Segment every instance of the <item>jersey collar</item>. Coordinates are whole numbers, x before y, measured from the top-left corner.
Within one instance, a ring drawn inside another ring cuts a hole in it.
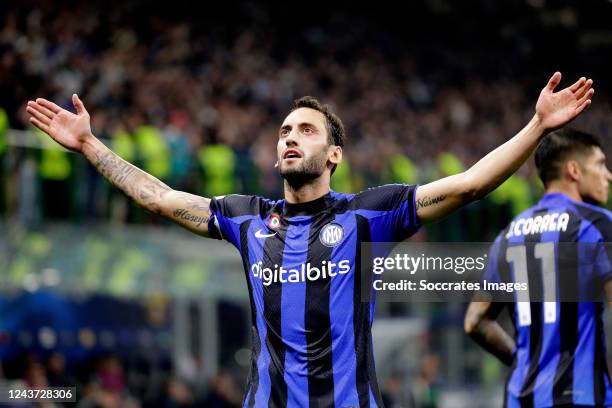
[[[284,201],[283,210],[283,217],[291,217],[305,215],[313,215],[321,212],[330,207],[334,200],[331,189],[327,194],[317,199],[307,202],[295,204]]]

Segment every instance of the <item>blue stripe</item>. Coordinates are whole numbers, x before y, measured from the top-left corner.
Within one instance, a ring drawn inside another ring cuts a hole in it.
[[[305,305],[306,283],[301,281],[283,283],[281,305],[281,323],[282,337],[286,347],[285,358],[285,367],[284,378],[287,385],[287,407],[303,407],[309,405],[308,386],[308,374],[307,343],[305,333]],[[283,267],[288,270],[294,268],[300,271],[303,264],[307,263],[308,247],[308,239],[310,231],[309,223],[302,222],[298,225],[290,224],[287,231],[283,262]]]
[[[250,397],[252,391],[249,387],[247,394],[245,396],[243,403],[243,408],[248,408]]]
[[[357,365],[356,361],[354,327],[353,323],[354,315],[353,297],[354,293],[354,280],[359,272],[355,270],[355,264],[354,260],[357,234],[354,216],[351,212],[337,216],[335,221],[344,227],[345,236],[341,243],[335,247],[332,253],[332,262],[337,264],[342,260],[350,260],[351,270],[348,274],[337,275],[331,280],[330,297],[330,316],[332,336],[332,359],[333,363],[334,399],[336,407],[359,406],[359,401],[356,383],[356,371]]]
[[[270,355],[266,345],[267,328],[264,319],[264,304],[263,285],[262,280],[254,277],[250,269],[247,273],[251,283],[253,294],[254,307],[256,308],[256,321],[261,347],[261,351],[257,363],[257,367],[259,375],[259,386],[257,390],[253,390],[255,393],[255,406],[267,406],[270,394],[271,384],[268,367],[270,363]],[[249,267],[263,260],[263,248],[264,240],[256,239],[249,239]],[[248,234],[249,238],[254,236],[256,230],[262,227],[260,222],[252,222],[249,229]]]
[[[509,393],[511,392],[507,391],[507,404],[505,408],[522,408],[520,403],[518,399],[515,395],[517,395],[518,394]]]
[[[238,248],[240,245],[240,225],[244,222],[249,220],[259,218],[254,215],[247,215],[230,218],[223,217],[219,211],[215,215],[219,224],[223,238]]]
[[[372,390],[370,385],[370,408],[378,408],[378,406]]]

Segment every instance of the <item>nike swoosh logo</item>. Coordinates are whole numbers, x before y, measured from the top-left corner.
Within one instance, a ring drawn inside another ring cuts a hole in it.
[[[255,236],[258,238],[266,238],[271,237],[277,234],[276,233],[276,232],[269,234],[263,234],[261,229],[257,231],[256,230]]]

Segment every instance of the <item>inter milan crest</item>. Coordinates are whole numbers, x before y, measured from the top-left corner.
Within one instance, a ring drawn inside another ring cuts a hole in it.
[[[333,247],[342,241],[344,234],[344,230],[342,226],[338,224],[334,223],[330,223],[323,228],[320,233],[319,238],[322,244],[329,247]]]
[[[274,214],[271,214],[269,219],[268,226],[269,229],[275,230],[279,228],[281,224],[281,218],[279,214],[272,213]]]

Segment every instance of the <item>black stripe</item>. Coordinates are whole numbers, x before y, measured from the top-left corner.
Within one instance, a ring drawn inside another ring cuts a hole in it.
[[[271,384],[270,397],[268,404],[270,408],[282,408],[287,406],[287,385],[284,378],[286,346],[282,338],[282,322],[281,318],[282,298],[282,283],[276,280],[267,286],[263,285],[264,303],[264,320],[266,324],[267,332],[265,342],[270,356],[269,373]],[[282,265],[287,229],[287,225],[283,222],[275,235],[265,240],[263,254],[262,270],[268,268],[273,271],[278,270]]]
[[[607,369],[606,356],[604,342],[604,332],[602,316],[604,307],[603,303],[593,303],[595,324],[595,338],[594,361],[594,398],[596,406],[604,406],[606,390],[605,382],[606,376],[610,377]]]
[[[380,211],[391,211],[399,208],[403,201],[408,199],[417,187],[413,185],[395,184],[389,184],[368,189],[355,195],[347,207],[348,210],[355,210],[360,209]],[[413,217],[411,212],[410,217]]]
[[[371,232],[369,222],[365,217],[356,215],[357,238],[356,248],[355,269],[353,303],[354,307],[353,316],[354,335],[356,362],[356,385],[360,408],[370,408],[370,387],[377,405],[382,408],[384,406],[378,386],[374,362],[374,357],[371,327],[370,305],[372,273],[371,267],[362,268],[362,265],[372,265],[372,255],[370,251],[362,251],[361,243],[371,241]]]
[[[539,362],[542,350],[543,330],[542,307],[542,303],[531,301],[530,304],[531,316],[529,354],[529,367],[521,389],[519,400],[522,407],[534,407],[534,390],[540,370]],[[535,245],[541,241],[541,234],[528,235],[525,239],[525,244],[527,259],[527,270],[529,290],[530,299],[542,299],[542,280],[541,265],[540,261],[535,258]],[[542,209],[535,212],[531,215],[533,217],[544,214],[549,210]]]
[[[252,342],[251,365],[248,377],[245,398],[251,390],[248,403],[249,408],[253,407],[255,403],[255,394],[259,385],[259,379],[257,362],[261,351],[261,344],[256,322],[256,310],[253,295],[253,291],[248,271],[250,270],[249,265],[248,240],[248,231],[251,224],[252,220],[248,220],[240,225],[240,249],[249,295],[251,311],[251,334]]]
[[[560,347],[559,351],[560,355],[555,374],[553,386],[553,404],[573,404],[573,387],[574,355],[579,339],[578,328],[578,303],[572,302],[562,302],[560,306],[559,325]],[[560,299],[577,299],[579,282],[578,275],[578,245],[575,245],[575,253],[571,256],[563,255],[563,262],[559,262],[558,278],[558,286]],[[581,218],[570,212],[570,217],[566,231],[560,232],[559,243],[576,243],[581,222]]]
[[[604,242],[612,242],[612,223],[610,219],[607,214],[602,210],[598,210],[576,203],[574,205],[577,210],[581,216],[593,224],[594,227],[599,231],[603,238]]]
[[[326,274],[325,279],[306,280],[305,309],[305,326],[307,346],[309,405],[312,408],[334,407],[334,392],[331,325],[329,309],[330,301],[331,278]],[[319,238],[320,230],[334,219],[332,214],[327,213],[313,218],[309,234],[307,263],[314,267],[321,269],[324,262],[330,262],[333,248],[323,245]]]
[[[510,368],[509,373],[507,377],[505,382],[504,389],[503,408],[508,408],[508,395],[509,391],[508,390],[508,386],[509,384],[513,373],[516,368],[517,364],[517,359],[515,358]]]
[[[225,217],[229,218],[246,215],[260,215],[263,219],[271,208],[274,202],[258,196],[252,196],[233,194],[217,198],[212,198],[210,204],[210,208],[213,213],[218,211]]]

